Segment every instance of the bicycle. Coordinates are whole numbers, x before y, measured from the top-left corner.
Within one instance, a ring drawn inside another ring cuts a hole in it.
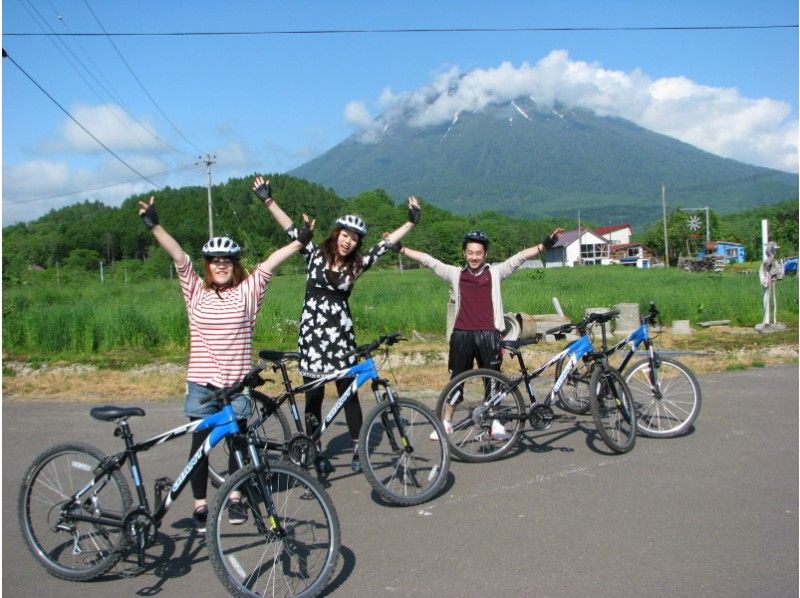
[[[230,401],[232,397],[263,382],[259,375],[265,364],[258,365],[239,384],[220,390],[203,401],[222,400],[221,411],[136,443],[128,419],[145,415],[143,408],[108,406],[91,408],[91,417],[115,424],[114,435],[122,439],[125,449],[111,457],[87,443],[71,442],[55,445],[39,455],[25,473],[18,497],[18,514],[24,540],[38,562],[53,576],[70,581],[89,581],[110,571],[129,550],[136,550],[139,572],[145,568],[145,550],[154,545],[163,518],[187,484],[199,461],[223,439],[243,438]],[[263,460],[257,447],[258,429],[251,427],[246,430],[247,450],[243,451],[241,442],[232,444],[241,468],[228,478],[210,506],[206,536],[215,573],[229,591],[239,596],[281,593],[285,595],[312,596],[321,590],[335,569],[340,545],[339,518],[329,497],[319,483],[294,465]],[[163,477],[154,481],[154,510],[150,506],[137,454],[192,432],[210,428],[208,439],[190,458],[175,480]],[[232,492],[238,491],[247,515],[246,523],[229,530],[225,511]],[[126,463],[135,486],[136,503],[121,469]]]
[[[610,356],[625,346],[630,346],[617,369],[622,373],[631,391],[637,415],[637,431],[644,436],[665,438],[678,436],[687,432],[699,415],[702,401],[700,386],[693,372],[684,364],[676,359],[660,355],[654,347],[654,338],[650,334],[650,325],[656,325],[660,314],[654,303],[651,301],[647,315],[641,317],[639,327],[610,348],[603,346],[603,352]],[[588,364],[582,363],[571,372],[559,393],[561,407],[570,413],[581,414],[589,411],[588,396]],[[643,345],[647,353],[647,357],[630,364],[637,350]]]
[[[449,470],[449,448],[447,442],[430,442],[428,438],[434,430],[441,439],[443,435],[442,425],[429,408],[415,400],[397,397],[389,381],[381,378],[372,353],[382,346],[388,347],[404,339],[398,331],[380,337],[372,342],[358,347],[352,354],[365,360],[345,369],[336,371],[295,387],[289,378],[287,362],[299,360],[299,353],[267,350],[259,351],[260,358],[271,363],[273,371],[281,373],[283,391],[277,397],[268,397],[271,403],[277,410],[286,400],[297,431],[288,442],[265,441],[264,450],[279,450],[298,466],[306,468],[313,464],[319,452],[317,442],[336,416],[357,390],[369,381],[377,405],[365,416],[359,437],[358,453],[365,477],[380,497],[387,502],[408,506],[422,503],[436,496],[445,485]],[[305,434],[295,396],[333,381],[352,378],[352,382],[336,401],[319,426],[311,435]]]
[[[510,378],[498,371],[484,368],[465,371],[451,379],[441,392],[437,402],[436,413],[441,417],[447,404],[453,409],[452,426],[453,430],[448,439],[453,454],[468,462],[482,462],[500,459],[516,446],[526,420],[534,430],[546,430],[553,424],[554,414],[551,405],[573,369],[584,356],[589,360],[591,372],[588,388],[590,408],[598,433],[608,447],[617,454],[631,451],[635,443],[635,413],[630,390],[617,370],[610,366],[604,354],[595,350],[587,333],[588,326],[594,322],[607,321],[616,316],[618,312],[592,313],[580,322],[565,324],[547,331],[547,334],[562,335],[577,329],[581,337],[532,372],[528,370],[521,351],[521,347],[534,343],[536,339],[502,340],[501,345],[518,361],[520,374]],[[555,380],[543,401],[537,401],[533,381],[549,368],[563,362],[563,371]],[[493,422],[499,422],[505,430],[502,436],[492,432]],[[525,386],[530,403],[526,407],[519,386]]]

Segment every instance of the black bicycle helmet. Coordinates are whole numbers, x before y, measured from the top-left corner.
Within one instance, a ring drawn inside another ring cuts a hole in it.
[[[240,257],[242,252],[241,247],[233,240],[227,237],[213,237],[206,242],[202,248],[202,253],[205,258],[222,257],[226,257],[236,259]]]
[[[468,242],[477,242],[482,244],[486,250],[488,250],[489,244],[489,239],[487,235],[483,232],[478,230],[472,230],[465,234],[463,239],[462,246],[462,250],[465,249]]]
[[[355,233],[362,238],[367,234],[367,228],[365,222],[358,216],[349,214],[337,219],[335,225],[338,228],[343,228]]]

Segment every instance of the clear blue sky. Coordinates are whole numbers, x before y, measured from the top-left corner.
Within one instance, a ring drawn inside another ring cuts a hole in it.
[[[217,155],[211,174],[215,183],[257,172],[285,172],[324,152],[354,133],[369,131],[375,118],[388,114],[448,119],[461,109],[477,109],[521,91],[542,100],[572,102],[633,121],[724,156],[797,173],[798,65],[798,29],[618,30],[629,28],[797,25],[797,0],[618,1],[380,1],[292,2],[194,1],[2,0],[3,48],[42,88],[121,159],[159,186],[206,185],[205,166],[188,168],[201,152]],[[36,218],[53,208],[89,198],[117,206],[128,195],[154,189],[84,133],[7,58],[3,62],[3,225]],[[456,29],[460,28],[617,28],[611,31],[553,31],[354,33],[242,35],[67,37],[9,35],[17,33],[200,33],[377,29]],[[457,94],[425,114],[420,96],[460,78],[464,83]]]

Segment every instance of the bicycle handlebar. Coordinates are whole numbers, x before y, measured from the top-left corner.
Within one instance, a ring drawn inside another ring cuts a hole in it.
[[[368,355],[382,344],[389,346],[401,341],[408,340],[403,337],[401,332],[397,331],[382,336],[370,343],[362,345],[357,348],[346,355],[353,355],[357,357]]]
[[[214,400],[221,400],[225,403],[228,403],[232,397],[238,394],[246,388],[254,388],[262,385],[266,382],[259,375],[265,368],[264,362],[260,362],[246,374],[242,380],[232,386],[220,389],[200,400],[200,404],[204,404]]]
[[[545,334],[552,335],[565,334],[575,329],[582,330],[592,323],[605,323],[613,319],[620,314],[619,310],[613,310],[603,313],[597,312],[593,312],[581,321],[564,324],[546,331]]]

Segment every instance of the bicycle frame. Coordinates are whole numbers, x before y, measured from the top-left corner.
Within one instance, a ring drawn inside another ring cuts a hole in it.
[[[143,509],[149,513],[150,509],[138,459],[138,453],[146,451],[155,446],[175,439],[191,432],[211,428],[211,432],[202,446],[191,456],[186,465],[172,484],[169,491],[159,502],[151,517],[158,524],[188,482],[202,457],[208,455],[214,447],[224,438],[240,432],[233,409],[228,403],[218,412],[199,420],[188,423],[136,444],[126,417],[117,420],[117,429],[114,434],[122,436],[125,446],[125,450],[108,458],[102,463],[92,480],[65,502],[62,513],[68,520],[76,520],[122,528],[125,524],[125,514],[118,518],[94,517],[70,512],[70,507],[79,505],[87,493],[98,483],[115,469],[120,468],[127,462],[136,490],[139,503],[138,508]],[[157,493],[159,489],[158,483],[156,489]]]
[[[358,389],[369,381],[373,381],[373,390],[383,381],[380,377],[374,359],[370,355],[365,360],[346,369],[329,373],[322,377],[292,388],[284,362],[275,367],[281,369],[285,390],[283,394],[274,400],[279,406],[283,401],[288,400],[290,404],[290,410],[298,432],[305,433],[295,399],[295,395],[315,389],[328,383],[347,378],[353,378],[352,382],[339,397],[320,423],[320,425],[309,437],[312,441],[317,441],[343,408],[346,403],[354,396]],[[268,442],[267,446],[274,449],[273,444]],[[376,392],[376,402],[380,400]],[[389,400],[394,399],[391,395]]]
[[[549,405],[554,401],[553,397],[557,394],[580,359],[595,352],[594,347],[588,334],[584,333],[579,339],[571,343],[560,352],[541,366],[529,372],[520,351],[513,351],[519,364],[521,375],[512,381],[511,388],[516,388],[523,380],[532,406],[537,402],[534,390],[530,383],[542,373],[568,356],[565,366],[559,377],[554,383],[542,404]],[[503,397],[499,397],[491,402],[496,405]]]

